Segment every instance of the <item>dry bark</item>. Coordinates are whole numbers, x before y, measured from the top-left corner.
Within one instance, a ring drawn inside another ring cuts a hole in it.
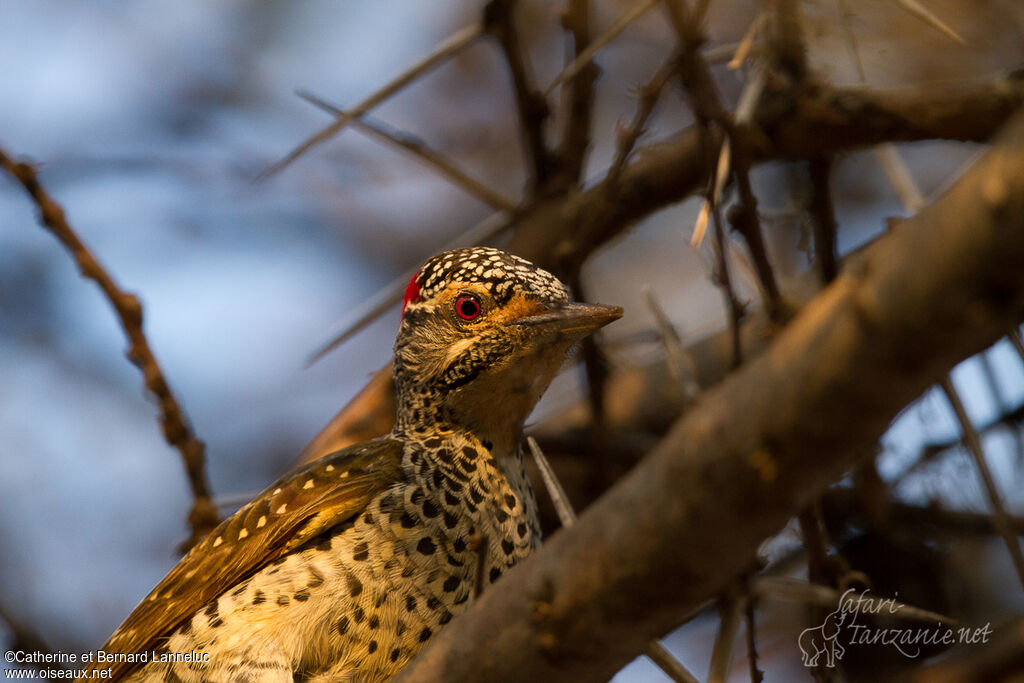
[[[752,562],[759,544],[870,450],[896,413],[962,359],[987,347],[1024,318],[1024,163],[1024,116],[1016,115],[992,150],[945,195],[873,246],[858,266],[848,268],[784,330],[768,350],[702,397],[643,462],[586,511],[571,530],[556,534],[540,552],[502,578],[501,590],[486,591],[474,607],[439,634],[397,681],[604,681],[642,650],[645,643],[675,627],[683,615],[716,594]]]

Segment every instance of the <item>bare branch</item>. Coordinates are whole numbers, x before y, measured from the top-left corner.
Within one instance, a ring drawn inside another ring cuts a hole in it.
[[[337,326],[337,331],[329,336],[329,340],[320,346],[307,361],[307,366],[311,365],[335,348],[349,339],[401,301],[403,292],[416,271],[410,270],[401,275],[368,299],[365,304],[350,315],[345,317]],[[460,235],[443,247],[441,251],[474,244],[485,244],[491,241],[511,227],[511,216],[504,212],[500,212],[491,215]]]
[[[868,452],[896,413],[960,360],[988,346],[1024,319],[1024,285],[1019,272],[1024,250],[1024,115],[1015,118],[994,148],[943,197],[878,241],[865,257],[863,267],[849,268],[778,335],[770,350],[745,365],[686,414],[653,452],[566,530],[502,578],[502,590],[490,592],[437,636],[396,681],[543,680],[604,681],[650,641],[675,626],[684,614],[718,592],[748,565],[759,544]],[[942,343],[919,344],[936,329],[943,329]],[[502,634],[480,648],[478,634]]]
[[[514,202],[476,180],[459,169],[439,152],[429,147],[423,140],[406,132],[397,130],[380,121],[365,116],[352,118],[352,126],[376,138],[384,141],[406,151],[458,187],[497,210],[512,213],[517,209]],[[299,91],[297,95],[317,107],[339,118],[348,117],[349,113],[310,93]]]
[[[656,5],[660,0],[641,0],[628,11],[618,18],[614,24],[604,33],[591,42],[551,83],[544,91],[545,97],[553,92],[555,88],[573,78],[590,63],[597,52],[620,34],[631,24]]]
[[[932,11],[916,0],[896,0],[900,5],[916,17],[935,28],[948,37],[962,46],[966,46],[966,41],[953,29],[947,24],[937,17]]]
[[[162,431],[167,443],[178,450],[182,458],[193,497],[193,505],[187,519],[191,528],[191,536],[183,547],[188,549],[203,537],[218,524],[218,511],[212,500],[205,467],[205,446],[194,434],[186,415],[171,390],[153,353],[143,330],[143,308],[137,297],[120,289],[116,283],[66,221],[64,210],[43,188],[33,167],[27,163],[15,162],[0,149],[0,165],[20,182],[39,208],[41,222],[58,240],[73,257],[82,275],[96,282],[114,309],[129,340],[128,359],[141,370],[146,387],[156,399],[160,407]]]
[[[590,61],[571,80],[568,92],[562,91],[567,101],[564,131],[558,152],[559,170],[567,186],[577,184],[581,181],[590,140],[590,133],[594,102],[594,85],[599,74],[599,68]],[[573,55],[576,59],[588,48],[590,39],[590,23],[589,0],[569,0],[569,5],[563,16],[563,25],[572,37]]]
[[[1003,501],[987,463],[980,436],[971,421],[950,376],[946,375],[940,384],[960,424],[966,446],[973,459],[989,500],[995,528],[1006,544],[1021,584],[1024,586],[1024,552],[1022,552],[1020,542],[1014,532]]]
[[[831,177],[832,159],[828,157],[815,157],[809,161],[809,173],[812,185],[811,204],[811,211],[814,230],[814,243],[816,258],[816,265],[823,283],[828,284],[838,275],[838,260],[836,243],[838,227],[833,206],[831,187]]]
[[[265,180],[279,172],[312,148],[338,134],[355,119],[367,113],[379,104],[404,88],[421,76],[467,47],[484,34],[483,26],[479,25],[472,25],[459,30],[437,46],[435,50],[417,62],[369,96],[349,109],[346,114],[304,142],[265,170],[257,177],[258,181]]]
[[[535,89],[527,60],[527,55],[522,48],[514,15],[515,0],[490,0],[485,7],[483,24],[486,31],[498,40],[512,79],[526,164],[530,171],[530,196],[534,194],[547,183],[556,163],[556,159],[545,143],[544,124],[550,112],[545,96]]]

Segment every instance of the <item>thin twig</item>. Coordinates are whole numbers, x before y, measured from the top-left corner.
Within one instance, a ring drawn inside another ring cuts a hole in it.
[[[895,146],[891,144],[883,144],[875,147],[875,155],[889,182],[903,205],[905,210],[912,214],[917,212],[925,205],[926,201],[913,177]]]
[[[804,545],[808,553],[808,578],[811,583],[822,585],[831,585],[833,581],[829,567],[827,542],[824,533],[820,510],[814,504],[799,513],[798,521]]]
[[[589,145],[594,102],[594,86],[600,71],[595,63],[589,62],[570,80],[570,87],[563,91],[567,113],[565,117],[562,137],[558,152],[559,171],[567,185],[576,185],[581,181]],[[567,58],[570,62],[581,55],[590,45],[590,0],[569,0],[567,8],[563,15],[562,24],[572,40],[572,50]]]
[[[758,668],[758,656],[756,642],[755,617],[755,599],[751,595],[745,602],[745,628],[748,658],[749,671],[751,683],[762,683],[764,679],[764,673]]]
[[[257,177],[257,181],[265,180],[281,171],[309,150],[339,133],[354,120],[366,113],[432,69],[471,44],[484,34],[483,26],[477,24],[463,28],[450,36],[437,46],[434,50],[366,98],[347,110],[346,114],[308,139],[265,170]]]
[[[1003,501],[987,463],[980,436],[970,419],[950,376],[948,374],[940,384],[960,424],[966,446],[974,461],[987,494],[992,511],[994,526],[1006,544],[1021,584],[1024,586],[1024,553],[1013,529]]]
[[[896,0],[900,5],[916,17],[935,28],[948,37],[962,46],[966,46],[966,41],[953,29],[950,26],[940,19],[929,9],[916,0]]]
[[[569,528],[575,523],[577,516],[561,484],[535,439],[527,436],[527,443],[558,516],[563,528]],[[696,678],[665,648],[656,640],[648,644],[644,653],[676,683],[698,683]]]
[[[737,70],[741,68],[750,54],[758,35],[762,29],[767,20],[767,15],[763,12],[759,12],[755,18],[751,23],[736,48],[734,53],[727,66],[732,70]]]
[[[157,400],[160,407],[162,431],[167,442],[181,453],[193,497],[193,505],[187,519],[191,527],[191,536],[183,547],[190,548],[218,524],[217,509],[212,500],[205,467],[205,446],[194,434],[186,415],[171,391],[143,331],[143,308],[137,297],[120,289],[113,279],[93,255],[67,222],[63,208],[40,185],[35,169],[29,164],[12,160],[0,149],[0,165],[19,181],[39,208],[41,222],[71,254],[83,276],[96,282],[113,307],[129,340],[127,358],[142,371],[145,386]]]
[[[837,589],[790,577],[776,576],[762,576],[754,579],[752,585],[752,594],[761,598],[804,603],[832,610],[840,603],[843,594]],[[906,604],[892,598],[886,600],[892,599],[892,612],[906,619],[932,623],[942,623],[953,626],[958,625],[958,620],[943,614]]]
[[[831,157],[815,157],[809,161],[808,166],[812,189],[810,206],[814,231],[814,244],[817,266],[823,283],[828,284],[837,276],[839,262],[836,243],[838,226],[835,216],[830,183],[832,162]]]
[[[318,347],[305,362],[308,367],[355,335],[401,301],[402,295],[410,280],[417,271],[410,269],[379,290],[352,314],[345,317],[336,327],[336,331],[329,335],[329,340]],[[489,216],[445,245],[440,251],[445,251],[467,245],[488,243],[512,227],[511,216],[505,212],[497,212]]]
[[[485,5],[483,24],[485,30],[496,38],[499,43],[512,79],[526,164],[530,171],[530,195],[535,195],[540,188],[544,187],[557,161],[545,143],[544,125],[550,112],[546,99],[534,86],[526,54],[522,47],[514,15],[515,0],[491,0]]]
[[[1024,339],[1019,328],[1015,328],[1008,333],[1009,339],[1022,361],[1024,361]]]
[[[398,130],[367,115],[352,119],[351,125],[357,129],[406,151],[456,186],[497,210],[511,213],[515,211],[516,206],[513,201],[481,183],[456,167],[439,152],[431,148],[422,139],[403,131]],[[349,113],[308,92],[297,91],[298,96],[317,107],[339,118],[349,116]]]
[[[673,55],[661,65],[649,82],[639,87],[636,110],[629,126],[619,131],[617,137],[616,154],[603,182],[610,191],[619,180],[623,169],[638,140],[646,131],[646,124],[670,78],[675,74],[678,67],[678,55]]]
[[[800,4],[801,0],[774,0],[776,10],[773,14],[774,28],[772,35],[772,52],[778,67],[789,75],[795,82],[799,82],[805,77],[807,69],[806,58],[806,48],[804,43]]]
[[[540,472],[543,481],[558,515],[560,521],[563,527],[570,527],[576,520],[576,514],[565,492],[546,457],[543,453],[535,439],[531,436],[527,438],[528,446]]]
[[[681,663],[673,654],[658,641],[651,641],[644,650],[644,654],[649,658],[675,683],[700,683]]]
[[[719,629],[714,642],[707,681],[711,683],[724,683],[727,677],[732,655],[733,644],[738,630],[743,600],[740,596],[731,596],[721,607],[720,612],[721,616]]]
[[[715,280],[722,291],[728,317],[730,334],[732,339],[732,368],[738,368],[742,363],[742,346],[740,333],[742,320],[745,315],[745,307],[740,302],[733,288],[727,256],[726,239],[718,206],[712,205],[711,212],[715,233],[715,237],[713,246],[716,258]]]
[[[544,95],[546,96],[553,92],[555,88],[572,78],[591,62],[596,53],[620,34],[631,24],[656,5],[660,0],[641,0],[616,20],[610,28],[591,42],[566,68],[562,70],[545,90]]]
[[[641,290],[647,304],[655,318],[667,356],[669,370],[673,377],[679,385],[685,401],[693,401],[701,391],[696,379],[696,363],[683,346],[681,339],[649,285],[645,285]]]

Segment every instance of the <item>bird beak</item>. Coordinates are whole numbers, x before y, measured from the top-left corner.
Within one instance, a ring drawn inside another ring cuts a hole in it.
[[[559,305],[544,313],[523,317],[514,321],[517,325],[533,328],[541,331],[567,334],[582,337],[621,317],[623,313],[622,307],[599,304],[567,303]]]

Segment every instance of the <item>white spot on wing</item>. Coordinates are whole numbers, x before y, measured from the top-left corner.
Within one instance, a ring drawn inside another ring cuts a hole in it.
[[[314,487],[315,483],[313,479],[308,479],[310,480],[307,480],[303,487],[303,489],[309,489]]]

